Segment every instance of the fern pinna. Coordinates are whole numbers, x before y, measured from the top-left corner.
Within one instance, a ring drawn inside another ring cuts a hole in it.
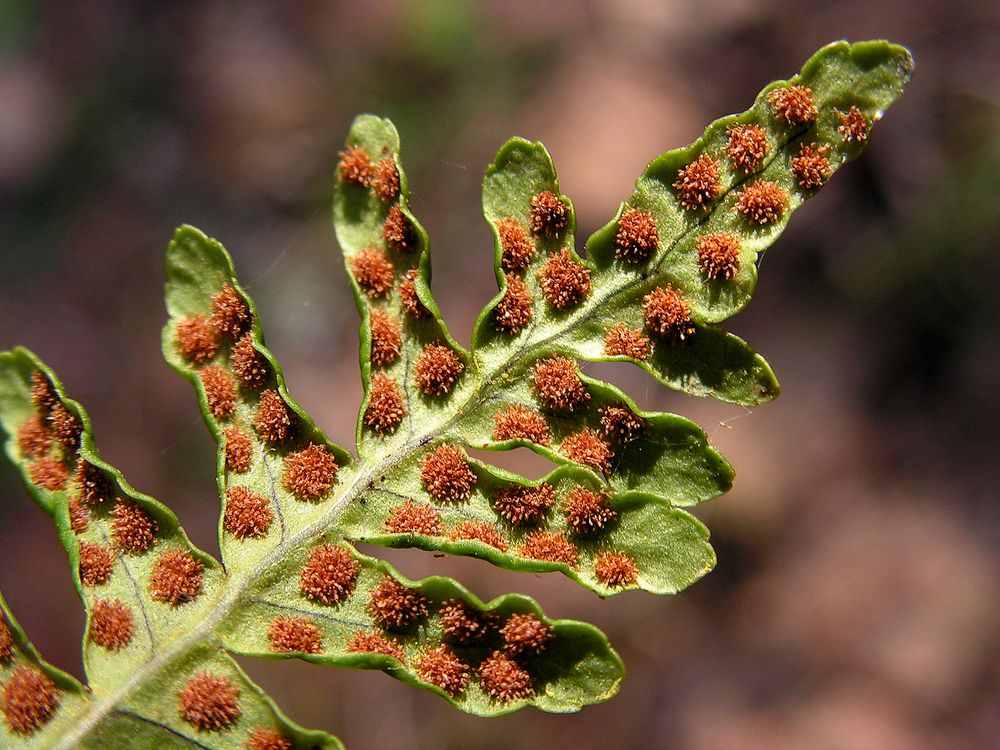
[[[85,685],[42,661],[5,605],[0,623],[0,738],[4,747],[319,748],[340,746],[332,735],[295,726],[239,668],[231,654],[300,658],[320,664],[373,669],[436,692],[462,710],[489,717],[531,705],[547,711],[573,711],[616,694],[624,667],[602,633],[586,623],[549,618],[531,599],[512,593],[486,603],[447,577],[409,580],[389,564],[358,553],[355,541],[472,556],[514,571],[558,571],[604,598],[634,587],[658,594],[675,593],[703,576],[716,563],[706,528],[684,509],[728,491],[733,473],[697,425],[677,415],[641,411],[624,392],[581,373],[579,361],[631,361],[668,387],[737,404],[757,405],[777,396],[778,386],[768,364],[746,344],[717,325],[746,306],[757,281],[757,259],[782,231],[791,213],[866,145],[872,127],[901,92],[912,71],[907,50],[882,42],[832,44],[816,54],[794,78],[767,86],[748,111],[714,122],[695,144],[654,158],[613,220],[589,239],[582,257],[575,249],[573,204],[560,193],[551,159],[541,144],[514,138],[501,148],[484,181],[483,208],[495,239],[494,265],[499,291],[477,320],[468,351],[452,337],[432,296],[428,239],[409,206],[397,132],[389,121],[366,115],[355,120],[338,166],[333,220],[362,318],[360,356],[365,395],[356,428],[356,455],[331,443],[288,393],[278,364],[264,344],[261,322],[223,247],[189,226],[178,230],[168,249],[164,356],[195,387],[206,423],[217,442],[221,561],[194,547],[168,508],[138,491],[100,457],[87,414],[39,359],[20,347],[0,356],[0,421],[9,438],[5,447],[38,504],[53,517],[86,610]],[[468,449],[507,450],[523,445],[557,466],[535,482],[470,457]]]

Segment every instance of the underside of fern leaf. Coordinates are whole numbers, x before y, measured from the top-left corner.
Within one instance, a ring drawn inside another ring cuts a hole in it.
[[[301,658],[319,664],[375,669],[437,693],[464,711],[490,717],[531,705],[546,711],[568,712],[615,695],[625,670],[603,634],[586,623],[551,619],[529,598],[511,593],[486,603],[447,577],[411,581],[386,563],[358,553],[355,542],[473,556],[516,572],[558,571],[602,597],[637,588],[660,594],[679,592],[716,563],[706,528],[685,509],[728,491],[734,473],[697,425],[677,415],[645,412],[616,387],[582,375],[577,361],[632,361],[668,387],[737,404],[758,404],[777,396],[777,383],[767,363],[741,340],[717,326],[750,301],[760,255],[780,234],[791,213],[866,145],[872,126],[901,92],[913,67],[906,50],[883,42],[832,45],[815,54],[797,77],[765,88],[750,110],[714,122],[694,145],[656,157],[610,223],[591,237],[582,257],[574,247],[575,217],[543,145],[514,138],[501,148],[484,181],[483,208],[495,238],[494,265],[499,291],[476,321],[470,351],[458,345],[432,297],[428,238],[410,209],[397,132],[389,121],[366,115],[355,120],[339,165],[333,219],[362,319],[360,357],[365,396],[357,422],[356,454],[332,444],[287,392],[280,367],[266,347],[259,318],[223,247],[191,227],[179,228],[167,252],[167,321],[162,348],[168,363],[195,386],[206,423],[217,442],[221,561],[193,547],[168,508],[136,490],[100,457],[87,415],[42,362],[24,348],[0,354],[0,423],[8,434],[7,451],[40,507],[53,517],[88,615],[84,651],[87,686],[41,661],[0,599],[0,737],[5,747],[323,748],[340,746],[334,737],[295,726],[241,670],[232,655]],[[555,470],[534,482],[469,456],[469,449],[507,450],[524,446],[551,460]]]

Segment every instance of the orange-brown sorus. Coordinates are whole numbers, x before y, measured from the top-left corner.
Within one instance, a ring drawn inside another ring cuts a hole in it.
[[[714,280],[723,279],[727,280],[735,276],[740,266],[740,255],[741,243],[739,237],[729,232],[717,232],[700,236],[696,243],[700,269],[708,278]]]
[[[237,473],[245,473],[250,469],[253,447],[252,439],[247,434],[237,427],[229,427],[224,430],[225,444],[225,463],[228,470]]]
[[[590,400],[590,394],[580,377],[575,360],[560,356],[552,356],[537,361],[532,368],[530,377],[533,390],[543,405],[552,410],[567,412],[573,412],[584,407]]]
[[[13,654],[13,639],[8,625],[2,614],[0,614],[0,664],[9,662]]]
[[[323,544],[311,550],[299,576],[299,590],[306,598],[318,603],[328,605],[338,604],[348,598],[354,590],[361,568],[360,564],[345,547]]]
[[[534,693],[533,681],[530,673],[508,656],[498,650],[481,662],[477,670],[481,686],[492,701],[506,703],[531,697]]]
[[[155,563],[150,578],[151,595],[154,600],[176,606],[192,601],[202,592],[204,564],[187,550],[171,549],[160,554]]]
[[[371,592],[367,608],[373,619],[383,628],[394,630],[406,628],[429,614],[429,600],[417,591],[406,586],[390,576],[384,576],[379,584]]]
[[[186,682],[184,688],[177,692],[180,718],[199,730],[219,732],[230,728],[240,717],[242,713],[239,704],[240,688],[233,683],[229,677],[204,671],[197,674]]]
[[[252,421],[255,430],[262,440],[272,446],[285,442],[292,434],[295,424],[293,414],[277,390],[271,389],[266,389],[261,394],[260,400]]]
[[[382,227],[382,235],[387,247],[397,252],[409,252],[418,248],[418,240],[415,228],[397,203],[390,208]]]
[[[792,171],[800,187],[804,190],[813,190],[822,186],[833,173],[833,169],[826,155],[830,149],[829,145],[812,143],[812,144],[801,144],[798,155],[792,159]]]
[[[845,113],[835,110],[840,119],[840,123],[837,127],[837,131],[841,134],[843,141],[862,143],[867,140],[870,128],[870,124],[865,116],[856,106],[852,105],[849,110]]]
[[[271,650],[280,653],[291,653],[295,652],[309,654],[319,653],[321,649],[322,634],[319,628],[311,619],[302,617],[291,618],[282,616],[278,616],[271,621],[267,630],[267,635]]]
[[[236,395],[232,377],[221,367],[217,365],[210,365],[202,368],[199,372],[209,410],[215,419],[224,420],[232,416],[236,406]]]
[[[47,490],[54,491],[62,489],[66,486],[68,479],[68,471],[62,461],[43,455],[34,459],[29,465],[28,470],[30,481],[34,484]]]
[[[421,482],[431,496],[440,501],[447,502],[462,502],[469,498],[477,481],[476,475],[472,470],[465,454],[460,448],[452,444],[442,444],[424,457],[421,468]]]
[[[60,401],[54,387],[46,375],[39,370],[34,370],[30,376],[31,384],[30,393],[32,402],[39,410],[43,415],[47,415],[53,406]]]
[[[489,636],[497,627],[498,619],[494,613],[478,611],[459,599],[449,599],[442,603],[438,614],[440,618],[442,631],[447,639],[465,645],[479,643]]]
[[[59,692],[50,678],[35,667],[23,664],[18,666],[4,684],[0,696],[0,703],[6,724],[12,733],[23,736],[29,736],[41,729],[54,715],[59,705]]]
[[[434,396],[440,396],[445,395],[451,391],[466,368],[457,353],[450,347],[441,342],[433,342],[425,345],[418,359],[414,370],[418,387],[423,395]]]
[[[37,457],[47,453],[53,441],[53,437],[44,418],[36,413],[29,416],[19,427],[17,431],[17,443],[19,452],[22,456]]]
[[[760,180],[752,183],[738,192],[735,209],[747,221],[761,226],[777,222],[788,207],[788,194],[780,185],[772,181]]]
[[[111,549],[104,545],[84,541],[79,544],[79,572],[83,585],[94,586],[102,585],[110,580],[112,574],[115,557]]]
[[[518,551],[522,556],[541,561],[567,564],[571,569],[576,567],[578,559],[576,547],[561,533],[541,530],[537,530],[528,535],[524,541],[518,546]]]
[[[573,260],[570,256],[568,249],[550,256],[538,273],[538,277],[543,295],[550,305],[559,311],[578,304],[589,294],[591,288],[590,271],[582,264]]]
[[[373,247],[369,247],[361,250],[350,258],[350,266],[355,279],[364,292],[372,297],[379,297],[388,296],[394,285],[394,265],[382,250]]]
[[[533,241],[522,225],[514,218],[498,220],[495,224],[500,240],[501,250],[501,267],[506,273],[520,272],[528,266],[534,256],[535,250]]]
[[[396,659],[401,662],[405,660],[405,655],[401,646],[397,641],[387,638],[376,632],[359,631],[352,638],[347,647],[347,653],[370,653],[388,656]]]
[[[746,172],[754,171],[760,164],[768,152],[768,143],[765,131],[757,125],[751,123],[731,126],[727,131],[728,139],[726,149],[726,153],[733,166]]]
[[[251,333],[245,333],[232,348],[230,358],[230,366],[243,387],[253,390],[261,388],[267,381],[268,371],[264,356],[255,348]]]
[[[91,607],[89,627],[89,637],[92,642],[108,651],[118,651],[128,646],[135,634],[135,624],[132,610],[118,599],[96,599]]]
[[[476,541],[480,542],[504,552],[508,550],[508,542],[496,526],[488,522],[467,520],[461,522],[449,532],[449,537],[454,541]]]
[[[719,161],[706,154],[702,154],[696,160],[677,171],[677,181],[671,186],[676,190],[678,203],[684,208],[691,211],[699,211],[707,208],[710,203],[718,197],[722,189],[719,180]]]
[[[54,439],[62,448],[65,454],[74,453],[79,447],[82,430],[82,426],[78,418],[61,403],[57,403],[52,406],[48,416],[49,426]]]
[[[604,493],[595,491],[584,487],[576,487],[567,494],[562,503],[562,509],[566,522],[572,533],[578,536],[592,535],[604,531],[617,517],[617,513],[610,505],[607,497]]]
[[[286,738],[276,730],[265,727],[256,727],[251,733],[246,742],[246,746],[248,750],[292,750],[293,746],[292,741]]]
[[[543,191],[531,198],[530,222],[532,231],[536,234],[543,234],[550,237],[555,237],[565,230],[569,222],[569,207],[551,191]]]
[[[543,482],[537,487],[518,485],[510,485],[501,490],[493,500],[493,505],[498,514],[506,521],[515,526],[524,526],[536,524],[543,520],[549,509],[555,502],[555,488],[550,484]]]
[[[377,372],[372,377],[370,383],[370,393],[363,420],[365,425],[380,435],[385,435],[394,431],[407,413],[405,398],[396,380],[382,372]]]
[[[90,514],[85,504],[77,497],[74,497],[69,500],[68,507],[70,526],[74,533],[79,535],[85,532],[88,527],[90,519]]]
[[[368,187],[371,181],[373,169],[371,159],[367,152],[362,147],[348,146],[339,153],[338,175],[341,182],[352,184],[363,187]]]
[[[442,645],[433,649],[426,651],[419,656],[416,663],[418,676],[423,681],[439,688],[449,695],[453,697],[464,691],[468,683],[468,675],[469,667],[457,657],[453,651],[446,645]]]
[[[512,614],[501,629],[501,634],[505,643],[506,650],[510,655],[531,654],[538,654],[546,648],[554,636],[553,628],[539,619],[536,615],[529,613]]]
[[[658,233],[657,222],[650,212],[630,207],[625,210],[619,219],[617,229],[614,237],[615,257],[629,263],[640,263],[649,259],[656,251],[658,244]]]
[[[219,349],[218,335],[215,329],[204,315],[196,315],[184,319],[177,323],[175,335],[178,350],[182,357],[196,366],[203,364],[212,359]]]
[[[611,448],[603,439],[600,433],[588,426],[578,431],[565,437],[562,442],[561,451],[566,457],[573,461],[590,467],[599,472],[606,473],[610,471],[613,452]]]
[[[642,436],[646,428],[646,421],[626,406],[609,405],[599,409],[601,429],[604,435],[611,443],[624,444],[630,442]]]
[[[114,488],[111,482],[102,469],[88,462],[81,459],[77,464],[74,481],[79,491],[79,498],[88,508],[95,508],[114,497]]]
[[[129,554],[139,554],[148,550],[154,545],[157,528],[157,523],[149,514],[132,501],[123,499],[118,499],[112,512],[112,536],[116,546],[121,550]]]
[[[506,289],[504,295],[494,308],[493,312],[496,329],[505,333],[513,335],[518,333],[528,325],[532,318],[533,308],[531,295],[524,282],[520,277],[509,272],[506,276]]]
[[[258,538],[266,535],[273,521],[273,514],[269,502],[266,498],[244,486],[231,486],[226,489],[226,504],[223,519],[223,528],[237,539]]]
[[[419,299],[416,288],[416,281],[419,276],[419,270],[414,268],[407,271],[401,279],[399,292],[401,305],[405,313],[415,318],[422,318],[428,316],[429,312]]]
[[[402,336],[399,322],[380,309],[371,309],[369,323],[371,336],[370,353],[370,359],[372,364],[377,367],[389,366],[400,357],[402,342]]]
[[[390,156],[380,160],[374,165],[370,182],[373,192],[385,203],[395,200],[400,191],[400,176],[394,158]]]
[[[498,410],[494,416],[494,425],[492,433],[492,439],[498,441],[521,439],[527,440],[542,445],[548,445],[550,438],[548,424],[543,416],[534,410],[519,404],[510,404]]]
[[[619,588],[635,584],[638,576],[638,570],[634,560],[624,553],[611,551],[600,554],[596,559],[594,569],[595,575],[600,583],[611,588]]]
[[[768,94],[767,101],[773,108],[779,118],[784,120],[790,126],[805,125],[813,122],[817,119],[818,113],[812,91],[809,87],[794,85],[774,89]]]
[[[212,298],[210,323],[221,335],[234,339],[240,336],[251,320],[250,312],[243,299],[231,284],[225,282],[221,291]]]
[[[694,335],[696,330],[691,316],[690,305],[679,292],[669,285],[665,287],[657,287],[643,297],[643,311],[647,328],[658,337],[675,342],[681,342]]]
[[[396,507],[385,521],[384,526],[388,532],[400,534],[419,534],[433,536],[443,534],[444,529],[441,523],[439,513],[428,505],[408,500]]]
[[[620,322],[606,332],[604,342],[604,352],[606,356],[624,356],[643,361],[649,358],[652,353],[652,345],[650,339],[642,333],[641,329],[630,329],[624,322]]]
[[[310,501],[317,500],[328,494],[335,482],[338,469],[335,458],[326,446],[310,443],[305,449],[288,454],[284,460],[284,470],[281,485],[298,499]]]

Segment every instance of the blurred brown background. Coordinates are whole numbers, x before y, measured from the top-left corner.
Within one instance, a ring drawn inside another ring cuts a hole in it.
[[[260,309],[270,344],[284,365],[292,392],[336,441],[350,445],[359,397],[355,314],[329,223],[335,157],[355,113],[370,111],[392,116],[401,132],[414,208],[433,237],[436,293],[456,334],[466,343],[475,312],[493,295],[490,236],[478,210],[482,171],[501,142],[515,134],[544,141],[555,156],[563,191],[576,201],[582,239],[607,220],[652,155],[691,142],[710,119],[745,108],[767,81],[792,74],[815,49],[831,40],[887,37],[911,47],[918,65],[914,82],[874,134],[871,148],[803,209],[765,263],[755,304],[728,325],[769,357],[785,388],[778,402],[750,411],[673,395],[628,367],[586,367],[624,385],[645,407],[676,410],[701,422],[738,472],[735,490],[701,509],[719,553],[718,570],[676,599],[632,593],[602,602],[558,576],[515,576],[474,561],[443,561],[417,552],[387,554],[411,577],[439,571],[456,575],[484,598],[515,589],[536,595],[552,615],[588,619],[609,632],[630,670],[619,697],[569,717],[527,711],[492,721],[461,715],[436,697],[374,673],[327,670],[298,663],[243,661],[296,721],[335,732],[353,748],[606,748],[892,750],[1000,748],[1000,418],[999,273],[1000,269],[1000,5],[980,0],[794,3],[772,0],[410,1],[130,2],[107,0],[2,0],[0,15],[0,349],[24,343],[52,365],[91,413],[103,453],[137,486],[172,505],[197,544],[215,552],[214,454],[187,385],[169,371],[159,355],[163,250],[175,224],[191,222],[226,243]],[[79,675],[82,619],[51,524],[30,502],[9,466],[0,464],[0,586],[36,644],[54,663]],[[545,462],[516,454],[503,461],[537,477]]]

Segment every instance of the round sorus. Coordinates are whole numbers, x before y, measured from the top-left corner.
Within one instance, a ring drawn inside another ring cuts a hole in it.
[[[562,310],[577,304],[585,298],[591,289],[590,271],[582,264],[571,259],[568,250],[562,250],[560,253],[550,256],[544,265],[537,273],[543,296],[556,310]]]
[[[508,656],[500,651],[496,651],[479,665],[477,672],[483,689],[492,701],[506,703],[531,697],[534,693],[533,681],[529,673]]]
[[[454,541],[476,541],[498,549],[502,552],[506,552],[508,548],[508,543],[497,527],[490,523],[483,521],[475,521],[467,520],[462,522],[449,532],[449,537]]]
[[[739,237],[729,232],[719,232],[702,235],[698,239],[696,245],[701,273],[713,280],[723,279],[728,280],[735,276],[739,269],[741,244]]]
[[[524,542],[518,547],[518,551],[521,555],[535,560],[565,564],[572,568],[577,566],[577,549],[562,533],[537,530],[528,535]]]
[[[451,391],[466,368],[457,353],[447,345],[439,342],[434,342],[426,344],[418,359],[414,370],[418,387],[421,393],[428,396],[440,396],[445,395]]]
[[[382,231],[383,239],[388,247],[397,252],[409,252],[417,249],[418,241],[415,229],[398,204],[391,207],[383,224]]]
[[[29,464],[28,470],[30,481],[41,488],[52,491],[63,489],[66,485],[68,480],[68,471],[62,462],[44,455],[36,458]]]
[[[267,630],[267,637],[272,651],[280,653],[294,653],[315,654],[321,651],[322,634],[319,628],[311,619],[302,617],[291,618],[282,616],[278,616],[271,621]]]
[[[19,452],[23,456],[37,457],[47,454],[53,440],[45,419],[40,414],[33,414],[20,425],[17,431],[17,443]]]
[[[48,416],[48,423],[55,441],[60,445],[66,454],[74,453],[79,447],[82,429],[81,424],[77,417],[73,414],[60,402],[52,406]]]
[[[566,457],[573,461],[590,467],[599,472],[606,473],[610,471],[613,451],[596,430],[588,427],[565,437],[562,442],[561,451]]]
[[[642,436],[646,428],[646,423],[644,419],[633,412],[626,406],[611,405],[600,408],[600,423],[603,434],[609,441],[619,444],[626,444]]]
[[[177,693],[180,719],[200,730],[219,732],[229,728],[242,716],[239,704],[240,689],[227,676],[205,672],[200,672],[186,682],[184,688]]]
[[[118,599],[95,599],[90,612],[89,631],[89,639],[97,645],[109,651],[118,651],[128,646],[134,636],[135,626],[132,610]]]
[[[507,653],[514,656],[522,654],[538,654],[546,648],[554,636],[553,628],[539,619],[536,615],[528,613],[510,615],[501,630]]]
[[[30,392],[32,403],[42,414],[47,415],[53,406],[59,402],[59,398],[54,387],[46,375],[39,370],[34,370],[30,376],[31,382]]]
[[[405,398],[395,379],[381,372],[377,372],[371,377],[369,397],[363,420],[365,425],[380,435],[384,435],[394,431],[407,413]]]
[[[399,630],[411,625],[429,614],[429,600],[417,591],[406,586],[389,576],[384,576],[380,583],[371,592],[367,609],[377,624],[386,629]]]
[[[727,131],[728,140],[726,148],[726,153],[733,166],[748,173],[754,171],[760,164],[768,152],[768,144],[765,131],[757,125],[753,124],[732,125]]]
[[[371,297],[379,297],[388,296],[394,286],[394,266],[383,251],[377,248],[370,247],[361,250],[350,258],[350,266],[355,279],[360,287]]]
[[[211,413],[216,419],[223,420],[232,416],[236,406],[236,395],[232,378],[223,368],[217,365],[210,365],[201,369],[199,373],[208,406]]]
[[[573,412],[585,406],[590,400],[590,394],[580,377],[575,360],[560,356],[554,356],[538,360],[532,368],[530,378],[532,382],[532,388],[543,405],[552,410],[568,412]]]
[[[111,579],[115,557],[111,549],[103,545],[84,541],[79,543],[79,571],[81,580],[84,585],[91,586],[103,585]]]
[[[680,342],[694,335],[696,330],[691,316],[689,303],[671,285],[655,288],[643,298],[643,311],[647,327],[656,336],[676,342]]]
[[[368,187],[371,181],[373,169],[371,159],[367,152],[362,147],[348,146],[339,153],[338,175],[341,182],[352,184],[363,187]]]
[[[453,697],[465,690],[468,683],[468,666],[458,658],[448,646],[442,645],[420,654],[417,660],[417,671],[419,678],[423,681],[439,688],[449,695]]]
[[[408,500],[396,507],[385,521],[384,526],[387,531],[398,534],[419,534],[433,536],[442,534],[444,530],[438,512],[428,505]]]
[[[521,439],[530,441],[542,445],[548,445],[550,438],[548,424],[543,416],[534,410],[519,404],[510,404],[497,411],[494,417],[494,425],[491,438],[496,441],[503,441]]]
[[[292,434],[295,424],[291,411],[279,393],[273,389],[266,389],[261,394],[260,400],[252,421],[255,430],[262,440],[272,446],[285,442]]]
[[[192,601],[202,592],[204,564],[187,551],[175,549],[164,551],[157,559],[150,577],[151,596],[154,600],[176,606]]]
[[[509,218],[496,221],[495,226],[500,239],[501,253],[501,268],[508,273],[519,272],[525,269],[531,261],[535,252],[533,241],[524,228],[516,219]]]
[[[513,335],[518,333],[528,325],[532,318],[532,298],[523,280],[519,276],[510,273],[506,274],[506,289],[504,295],[494,308],[493,312],[496,329],[505,333]]]
[[[487,612],[480,612],[459,599],[449,599],[443,603],[439,611],[442,631],[447,639],[465,645],[473,644],[481,642],[491,634],[497,627],[497,615]]]
[[[219,347],[218,335],[215,329],[204,315],[196,315],[182,320],[176,326],[175,336],[178,349],[182,357],[197,366],[205,363],[213,358],[217,352]]]
[[[478,479],[471,468],[464,452],[457,446],[450,444],[443,444],[424,457],[421,468],[421,482],[431,496],[440,501],[457,503],[468,500]]]
[[[0,664],[9,662],[13,654],[13,639],[8,624],[2,615],[0,615]]]
[[[611,588],[620,588],[633,585],[637,582],[638,572],[635,562],[631,557],[623,553],[613,551],[599,554],[595,562],[594,573],[600,583]]]
[[[629,263],[640,263],[649,259],[656,251],[658,244],[658,233],[657,222],[650,212],[634,208],[627,208],[619,218],[618,225],[614,238],[615,257]]]
[[[95,508],[114,497],[114,489],[112,483],[100,468],[82,459],[77,464],[74,479],[79,491],[79,498],[88,508]]]
[[[347,647],[347,653],[369,653],[378,654],[394,658],[401,662],[406,658],[401,646],[397,641],[387,638],[376,632],[360,631],[353,636]]]
[[[247,434],[237,427],[229,427],[224,430],[225,444],[225,463],[228,470],[237,473],[244,473],[249,470],[251,463],[253,448],[252,440]]]
[[[833,173],[833,169],[826,155],[829,151],[830,146],[813,143],[807,145],[802,143],[798,155],[792,159],[792,171],[800,187],[804,190],[811,190],[821,187]]]
[[[223,526],[226,531],[237,539],[258,538],[266,535],[273,521],[273,513],[266,498],[244,486],[231,486],[226,489],[226,503],[223,519]]]
[[[256,727],[251,733],[245,744],[248,750],[292,750],[293,746],[292,741],[286,738],[276,730],[265,727]]]
[[[562,503],[562,509],[567,525],[573,533],[578,536],[590,535],[604,531],[617,517],[617,513],[610,505],[606,494],[581,487],[576,487],[567,494]]]
[[[245,333],[232,348],[230,358],[230,366],[243,387],[254,390],[262,387],[267,382],[268,370],[264,357],[254,346],[252,333]]]
[[[537,487],[533,487],[518,485],[511,485],[500,491],[493,501],[493,505],[499,515],[506,521],[515,526],[523,526],[536,524],[543,520],[549,509],[555,503],[555,491],[552,485],[543,482]]]
[[[117,547],[128,554],[140,554],[150,549],[154,545],[157,526],[155,520],[145,511],[132,501],[119,499],[116,503],[112,512],[112,536]]]
[[[281,485],[298,499],[311,501],[320,499],[328,493],[335,482],[338,469],[335,458],[326,446],[311,443],[305,449],[288,454],[284,460],[284,471]]]
[[[391,317],[384,311],[380,309],[372,309],[370,313],[369,323],[371,336],[370,353],[370,361],[374,366],[379,367],[390,365],[398,359],[401,353],[402,337],[398,321]]]
[[[401,305],[405,313],[415,318],[424,318],[430,313],[420,300],[416,288],[416,282],[419,275],[419,270],[414,268],[407,271],[401,279],[399,292]]]
[[[694,161],[679,170],[677,174],[677,180],[672,186],[677,192],[677,201],[685,210],[696,211],[706,209],[710,203],[718,197],[722,190],[719,180],[719,161],[706,154],[702,154]]]
[[[793,86],[776,88],[768,94],[767,101],[773,108],[779,119],[783,119],[789,126],[805,125],[813,122],[817,119],[818,113],[811,88],[795,85]]]
[[[323,544],[311,550],[299,576],[299,590],[307,598],[317,603],[329,605],[337,604],[349,597],[354,590],[361,566],[348,549],[327,544]]]
[[[46,675],[32,666],[22,665],[17,667],[3,686],[0,696],[0,705],[8,728],[17,735],[29,736],[41,729],[53,716],[59,705],[59,694],[53,681]]]
[[[543,191],[531,198],[530,223],[532,232],[554,238],[565,230],[569,222],[569,208],[560,198],[550,191]]]
[[[835,110],[841,121],[836,130],[841,134],[843,141],[862,143],[867,140],[870,128],[870,124],[865,116],[856,106],[852,105],[849,110],[845,113]]]
[[[642,333],[642,329],[630,329],[624,322],[620,322],[606,332],[604,342],[604,355],[609,356],[625,356],[641,361],[648,359],[652,353],[652,345],[650,339]]]
[[[69,500],[68,507],[70,526],[74,533],[78,535],[83,533],[87,530],[90,519],[90,514],[85,504],[79,498],[75,497]]]
[[[759,180],[750,184],[738,193],[735,207],[738,213],[747,221],[761,226],[777,222],[785,211],[788,205],[788,194],[780,185],[772,181]]]
[[[393,157],[385,157],[376,163],[372,171],[370,185],[374,193],[385,203],[392,201],[400,194],[400,176],[395,161]]]
[[[232,339],[239,337],[251,320],[251,314],[243,299],[231,284],[225,282],[221,291],[212,298],[210,323],[219,333]]]

